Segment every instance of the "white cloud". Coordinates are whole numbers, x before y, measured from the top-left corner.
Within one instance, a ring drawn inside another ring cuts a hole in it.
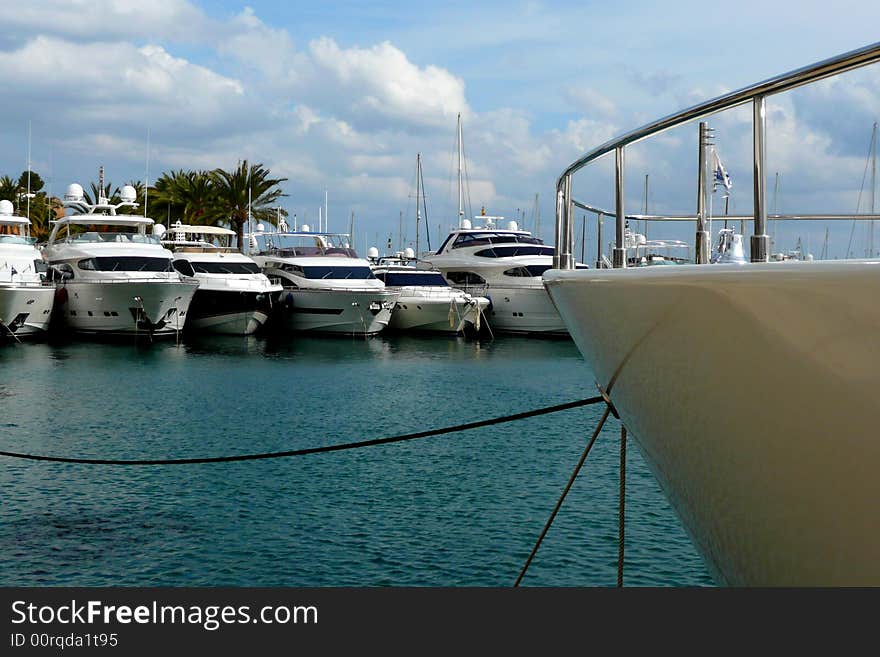
[[[431,65],[421,68],[410,62],[404,53],[387,41],[369,48],[340,48],[333,39],[323,37],[309,43],[309,52],[317,76],[324,80],[321,91],[325,101],[331,101],[331,93],[336,99],[334,109],[355,123],[375,123],[377,117],[386,123],[390,121],[402,121],[423,126],[444,127],[460,112],[468,112],[464,94],[464,82],[444,69]]]
[[[202,11],[186,0],[65,0],[44,0],[40,2],[8,2],[0,4],[0,22],[4,27],[5,35],[31,35],[37,32],[44,35],[55,36],[74,41],[103,41],[141,39],[165,39],[191,41],[200,39],[207,28],[208,20]]]

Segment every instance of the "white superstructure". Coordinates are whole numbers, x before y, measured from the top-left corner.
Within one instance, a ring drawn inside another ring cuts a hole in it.
[[[75,213],[56,221],[44,251],[44,256],[49,265],[49,275],[57,282],[61,306],[56,308],[68,328],[77,333],[104,335],[121,334],[171,335],[183,328],[189,306],[198,285],[195,279],[182,277],[171,265],[171,253],[160,244],[159,237],[148,232],[155,222],[143,216],[116,214],[116,210],[125,206],[135,206],[135,191],[130,185],[123,188],[122,203],[112,204],[102,196],[96,204],[86,204],[81,186],[74,184],[69,187],[64,204]]]
[[[34,246],[34,241],[29,235],[30,222],[27,218],[14,216],[12,203],[3,199],[0,203],[0,339],[37,336],[46,332],[50,322],[54,298],[54,287],[45,283],[41,272],[45,269],[41,254]]]

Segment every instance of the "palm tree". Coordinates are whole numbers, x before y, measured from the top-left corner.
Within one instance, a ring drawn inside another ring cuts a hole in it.
[[[236,232],[239,248],[243,246],[243,229],[249,215],[258,220],[272,220],[276,211],[272,205],[281,197],[286,196],[278,185],[288,178],[272,179],[269,171],[260,164],[249,165],[248,160],[243,160],[231,173],[218,168],[210,173],[215,188],[216,196],[215,214],[229,222],[230,228]]]
[[[0,200],[8,200],[14,203],[17,203],[20,189],[17,182],[8,175],[0,176]]]

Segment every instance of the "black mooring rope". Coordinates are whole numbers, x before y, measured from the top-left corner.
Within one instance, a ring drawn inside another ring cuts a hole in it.
[[[601,430],[611,411],[611,406],[606,404],[605,410],[583,452],[544,527],[513,586],[518,587],[522,580],[564,501],[587,457]],[[599,399],[606,401],[600,395]]]
[[[244,461],[291,457],[353,449],[400,442],[509,422],[603,402],[603,396],[597,396],[580,400],[498,417],[453,426],[383,438],[325,446],[266,453],[195,458],[126,460],[118,459],[99,459],[38,455],[5,451],[0,451],[0,456],[37,461],[97,465],[119,465],[130,466],[153,465],[182,465]]]
[[[625,426],[621,424],[620,448],[619,485],[618,540],[618,552],[617,587],[622,589],[623,585],[625,546],[625,498],[626,476],[626,450],[627,432]]]

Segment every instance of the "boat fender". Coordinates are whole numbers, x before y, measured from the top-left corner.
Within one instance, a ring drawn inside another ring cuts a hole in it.
[[[288,292],[285,298],[285,304],[288,308],[292,308],[293,306],[293,297],[291,292]]]
[[[66,304],[68,300],[68,293],[65,287],[62,286],[55,289],[55,304],[59,306]]]

